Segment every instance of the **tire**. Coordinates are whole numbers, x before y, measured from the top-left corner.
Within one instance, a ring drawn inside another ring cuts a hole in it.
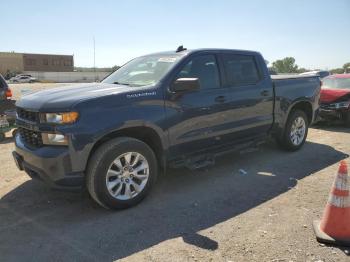
[[[295,151],[300,149],[304,144],[307,137],[309,124],[308,119],[304,111],[298,110],[293,110],[288,117],[284,131],[283,135],[278,139],[277,140],[281,147],[289,151]],[[304,132],[301,132],[301,129],[297,128],[298,131],[296,135],[298,137],[293,136],[292,133],[294,127],[293,124],[297,124],[295,125],[298,126],[296,121],[302,121],[300,120],[301,118],[304,123]],[[295,139],[292,138],[297,138]]]
[[[0,141],[1,143],[4,139],[5,141],[5,134],[4,133],[0,133]]]
[[[158,173],[158,166],[156,157],[153,151],[148,145],[141,141],[133,138],[123,137],[110,140],[101,145],[93,154],[89,160],[86,175],[86,184],[88,191],[93,199],[104,208],[111,209],[125,209],[136,205],[145,198],[156,181]],[[149,167],[138,171],[136,171],[142,167],[147,166]],[[112,188],[113,183],[117,184]],[[107,183],[110,187],[110,189],[107,188]],[[131,156],[128,154],[132,152]]]

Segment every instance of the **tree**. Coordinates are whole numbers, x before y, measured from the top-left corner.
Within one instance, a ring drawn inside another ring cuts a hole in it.
[[[332,69],[330,70],[331,74],[343,74],[344,72],[344,68],[334,68],[336,69]]]
[[[304,68],[298,68],[297,73],[302,73],[310,71],[312,71]]]
[[[276,60],[276,61],[272,63],[272,69],[278,73],[298,73],[298,65],[295,64],[295,59],[292,57],[287,57],[280,60]]]
[[[350,62],[346,63],[343,65],[344,72],[350,72]]]
[[[333,74],[337,74],[350,73],[350,62],[346,63],[342,66],[344,67],[339,68],[335,68],[330,70],[331,73]]]

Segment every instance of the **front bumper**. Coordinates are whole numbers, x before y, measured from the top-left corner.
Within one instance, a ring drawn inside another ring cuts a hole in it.
[[[350,111],[349,109],[330,109],[320,108],[319,115],[318,113],[319,120],[343,120],[344,118]]]
[[[73,172],[73,164],[70,156],[68,147],[60,146],[46,146],[38,148],[30,148],[23,143],[19,135],[17,135],[15,139],[15,150],[13,153],[14,159],[18,168],[25,171],[30,177],[42,180],[50,186],[57,189],[68,190],[74,190],[81,189],[84,184],[84,175],[83,171],[79,172]]]

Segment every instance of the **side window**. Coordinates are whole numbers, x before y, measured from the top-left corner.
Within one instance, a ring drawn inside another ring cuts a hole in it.
[[[184,66],[176,78],[198,78],[200,83],[201,89],[208,89],[219,88],[220,86],[219,73],[217,63],[214,55],[203,55],[194,58]]]
[[[223,61],[225,69],[226,78],[229,86],[245,85],[254,84],[258,82],[260,78],[257,66],[255,60],[254,56],[244,55],[223,55]]]

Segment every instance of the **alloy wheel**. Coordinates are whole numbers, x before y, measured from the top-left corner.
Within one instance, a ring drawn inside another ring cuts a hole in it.
[[[109,193],[113,197],[119,200],[129,200],[137,196],[141,192],[142,192],[146,185],[149,177],[149,165],[147,159],[141,154],[137,152],[127,152],[117,157],[112,163],[109,168],[107,172],[106,179],[106,185]]]

